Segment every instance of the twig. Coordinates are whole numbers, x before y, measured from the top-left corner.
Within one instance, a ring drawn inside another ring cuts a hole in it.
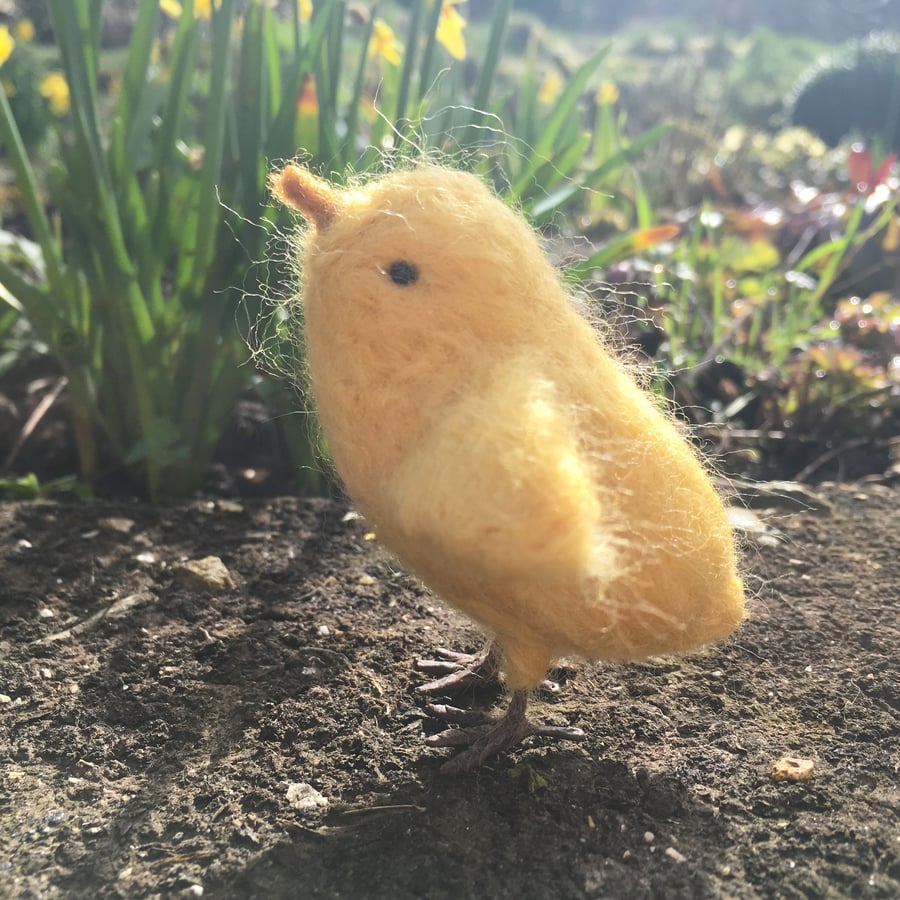
[[[131,610],[144,602],[155,599],[154,595],[147,591],[143,591],[119,599],[110,605],[100,610],[88,618],[65,630],[43,637],[32,643],[38,644],[54,642],[67,639],[90,629],[109,617],[116,616]]]
[[[858,438],[846,442],[824,453],[812,461],[795,475],[795,481],[802,482],[812,474],[827,463],[849,451],[862,446],[866,446],[877,445],[878,442],[874,442],[869,438]]]
[[[39,423],[56,401],[68,383],[67,376],[61,376],[52,389],[40,401],[31,413],[21,430],[13,446],[4,461],[1,468],[5,470],[9,469],[24,444],[36,428]]]

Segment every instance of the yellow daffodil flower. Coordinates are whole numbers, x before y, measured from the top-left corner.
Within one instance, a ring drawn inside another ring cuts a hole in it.
[[[463,0],[443,0],[435,36],[438,42],[442,44],[454,58],[460,60],[465,59],[466,55],[465,40],[463,34],[463,30],[467,25],[466,21],[454,7]]]
[[[597,105],[610,105],[615,103],[619,98],[619,91],[615,83],[609,80],[605,80],[599,87],[596,96]]]
[[[19,21],[14,27],[13,32],[16,39],[26,43],[30,42],[34,39],[35,33],[35,27],[31,20],[26,18]]]
[[[15,41],[9,31],[8,26],[4,25],[0,25],[0,65],[3,65],[11,54],[15,45]]]
[[[298,0],[299,13],[301,22],[305,24],[309,22],[311,19],[313,11],[313,4],[312,0]]]
[[[318,105],[315,81],[313,75],[305,75],[303,79],[298,99],[298,113],[302,116],[311,116],[318,114]]]
[[[65,115],[70,110],[70,93],[68,84],[63,74],[57,71],[48,73],[41,81],[39,88],[40,93],[48,100],[52,112],[59,117]]]
[[[174,19],[179,18],[182,14],[183,10],[181,4],[176,0],[160,0],[160,8],[164,14]]]
[[[194,8],[196,17],[208,21],[212,19],[213,4],[212,0],[195,0]],[[221,8],[222,0],[215,0],[215,9]]]
[[[548,72],[538,92],[538,101],[543,104],[550,104],[558,97],[562,90],[563,86],[563,81],[559,72],[554,69]]]
[[[401,62],[400,45],[391,27],[383,19],[376,19],[373,25],[373,31],[368,51],[369,56],[380,55],[393,65],[397,65]]]
[[[222,0],[215,0],[214,5],[212,0],[195,0],[194,7],[195,18],[202,20],[208,21],[212,19],[213,5],[217,9],[221,8]],[[160,0],[160,8],[164,13],[172,18],[179,18],[183,12],[183,8],[179,0]]]

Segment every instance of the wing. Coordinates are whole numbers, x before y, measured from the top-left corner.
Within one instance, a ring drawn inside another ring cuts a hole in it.
[[[495,574],[564,573],[594,568],[598,545],[599,504],[587,461],[576,437],[571,406],[563,403],[554,384],[538,375],[533,360],[500,363],[483,386],[472,386],[464,395],[444,409],[426,436],[396,470],[388,485],[385,521],[379,524],[389,533],[385,538],[412,567],[434,573],[435,565],[464,565]]]

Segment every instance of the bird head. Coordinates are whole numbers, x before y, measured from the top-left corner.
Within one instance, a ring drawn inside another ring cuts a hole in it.
[[[472,174],[428,164],[394,172],[357,186],[339,188],[291,164],[270,178],[274,195],[308,220],[296,247],[309,382],[339,472],[358,501],[442,417],[448,403],[468,394],[476,395],[489,381],[494,367],[532,348],[564,355],[570,352],[564,320],[575,313],[532,228]]]
[[[304,237],[301,260],[306,315],[317,315],[316,306],[329,307],[328,318],[351,318],[367,328],[373,340],[398,346],[407,341],[410,352],[426,353],[430,345],[451,339],[498,345],[541,338],[547,325],[547,305],[558,301],[560,293],[557,275],[545,257],[533,229],[471,173],[429,165],[398,171],[353,188],[341,189],[297,166],[289,165],[271,177],[272,191],[278,199],[301,214],[312,226]]]

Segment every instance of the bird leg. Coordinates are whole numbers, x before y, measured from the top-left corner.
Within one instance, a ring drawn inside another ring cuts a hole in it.
[[[468,748],[451,759],[440,768],[443,774],[459,774],[472,771],[489,759],[503,751],[519,744],[526,738],[535,735],[558,740],[580,741],[586,738],[585,732],[578,728],[534,724],[525,715],[529,694],[523,689],[514,692],[506,713],[499,718],[480,713],[474,713],[442,705],[431,705],[426,708],[429,715],[465,726],[458,728],[452,728],[426,738],[426,745],[437,747],[451,747],[464,746]]]
[[[449,695],[502,683],[501,661],[502,653],[496,641],[492,641],[487,650],[481,654],[469,654],[456,652],[445,648],[436,648],[437,659],[418,659],[414,666],[420,671],[443,676],[417,687],[418,692],[434,695]],[[557,694],[560,690],[558,683],[550,680],[543,680],[538,687],[546,693]]]

